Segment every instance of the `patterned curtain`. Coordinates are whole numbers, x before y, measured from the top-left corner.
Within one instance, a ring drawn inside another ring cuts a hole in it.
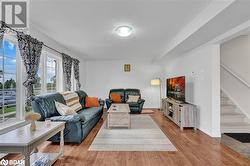
[[[70,56],[63,53],[62,52],[63,67],[64,81],[65,89],[66,91],[70,91],[71,89],[71,79],[72,67],[72,63],[73,59]]]
[[[37,81],[37,74],[39,67],[41,52],[43,43],[32,37],[28,35],[26,35],[20,32],[21,33],[17,33],[18,47],[19,45],[20,52],[26,71],[27,74],[25,82],[23,84],[26,88],[27,89],[26,100],[26,111],[31,105],[31,101],[33,100],[34,94],[33,86]]]
[[[0,28],[0,49],[2,47],[2,43],[4,36],[4,29]]]
[[[73,59],[74,74],[76,81],[77,81],[76,90],[80,90],[81,84],[80,85],[79,74],[79,60],[75,59]]]

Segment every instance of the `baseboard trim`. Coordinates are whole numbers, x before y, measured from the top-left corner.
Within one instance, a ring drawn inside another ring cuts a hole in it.
[[[157,109],[155,110],[160,110],[160,108],[142,108],[146,110],[152,109],[154,110]]]

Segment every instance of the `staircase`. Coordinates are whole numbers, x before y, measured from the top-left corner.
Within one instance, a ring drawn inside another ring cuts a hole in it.
[[[250,124],[248,119],[239,109],[230,99],[226,94],[221,91],[221,133],[250,133]]]

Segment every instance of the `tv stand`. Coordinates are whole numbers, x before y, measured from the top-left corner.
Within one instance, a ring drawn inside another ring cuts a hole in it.
[[[162,99],[162,110],[164,115],[180,127],[181,131],[182,130],[186,127],[191,127],[195,129],[193,130],[196,130],[197,124],[197,110],[195,106],[193,104],[185,103],[168,98],[164,98],[166,99]]]

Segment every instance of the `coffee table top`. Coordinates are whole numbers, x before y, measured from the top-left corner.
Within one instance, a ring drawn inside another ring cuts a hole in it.
[[[129,105],[124,103],[119,103],[115,104],[112,104],[108,110],[108,113],[112,113],[119,112],[129,113],[130,111]]]
[[[45,122],[36,122],[36,131],[30,131],[30,124],[28,124],[24,126],[18,128],[4,134],[0,135],[0,146],[26,146],[34,142],[44,136],[47,135],[52,131],[56,130],[56,129],[64,127],[65,122],[52,122],[51,121],[50,126],[46,126],[45,123]]]

